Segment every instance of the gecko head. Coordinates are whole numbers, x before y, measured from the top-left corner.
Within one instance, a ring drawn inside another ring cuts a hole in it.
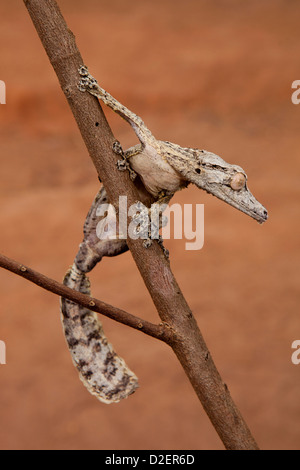
[[[197,150],[194,155],[195,159],[192,165],[193,168],[189,168],[189,179],[200,188],[215,196],[251,217],[261,223],[265,222],[268,217],[267,211],[255,198],[249,190],[247,186],[247,175],[241,167],[229,164],[217,155],[209,152]]]

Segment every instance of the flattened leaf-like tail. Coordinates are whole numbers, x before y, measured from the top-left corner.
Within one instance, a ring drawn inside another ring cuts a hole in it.
[[[95,396],[101,401],[108,404],[112,403],[116,403],[132,394],[138,388],[138,380],[136,376],[128,367],[123,359],[114,351],[113,347],[108,341],[105,335],[100,321],[96,313],[71,301],[61,298],[61,314],[64,333],[73,362],[79,373],[79,377],[90,393]],[[67,273],[64,279],[64,284],[69,287],[85,294],[90,295],[90,286],[88,278],[85,274],[78,270],[75,263]]]

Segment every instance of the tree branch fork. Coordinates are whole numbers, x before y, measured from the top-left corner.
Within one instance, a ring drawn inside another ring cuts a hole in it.
[[[169,344],[173,342],[175,333],[168,325],[163,322],[157,325],[136,316],[102,301],[72,289],[59,282],[48,277],[12,259],[0,254],[0,267],[13,273],[50,292],[80,305],[90,310],[105,316],[127,326],[140,331],[150,336]]]

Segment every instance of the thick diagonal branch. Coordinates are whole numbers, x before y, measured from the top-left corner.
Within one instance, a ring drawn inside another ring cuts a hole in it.
[[[174,332],[174,340],[171,345],[197,394],[206,412],[227,449],[257,449],[257,445],[221,378],[214,364],[195,320],[165,258],[159,245],[155,242],[147,251],[143,246],[141,240],[128,240],[128,246],[152,298],[162,321],[168,323]],[[133,204],[140,198],[137,190],[126,173],[120,173],[116,167],[116,157],[112,150],[114,138],[98,102],[95,98],[78,90],[78,68],[84,63],[76,45],[74,36],[68,28],[55,0],[23,0],[26,6],[67,99],[97,171],[106,189],[110,202],[116,206],[120,195],[127,196],[129,206]]]

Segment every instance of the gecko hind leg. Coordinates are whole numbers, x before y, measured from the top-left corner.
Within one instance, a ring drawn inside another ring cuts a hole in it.
[[[166,225],[168,220],[163,214],[166,207],[165,201],[169,199],[169,197],[162,193],[159,198],[157,202],[152,204],[150,209],[144,206],[140,207],[140,212],[134,217],[139,224],[139,232],[142,238],[144,238],[143,244],[144,248],[149,248],[152,244],[155,239],[162,249],[165,257],[169,260],[169,251],[164,247],[163,243],[163,239],[159,232],[160,228]]]

